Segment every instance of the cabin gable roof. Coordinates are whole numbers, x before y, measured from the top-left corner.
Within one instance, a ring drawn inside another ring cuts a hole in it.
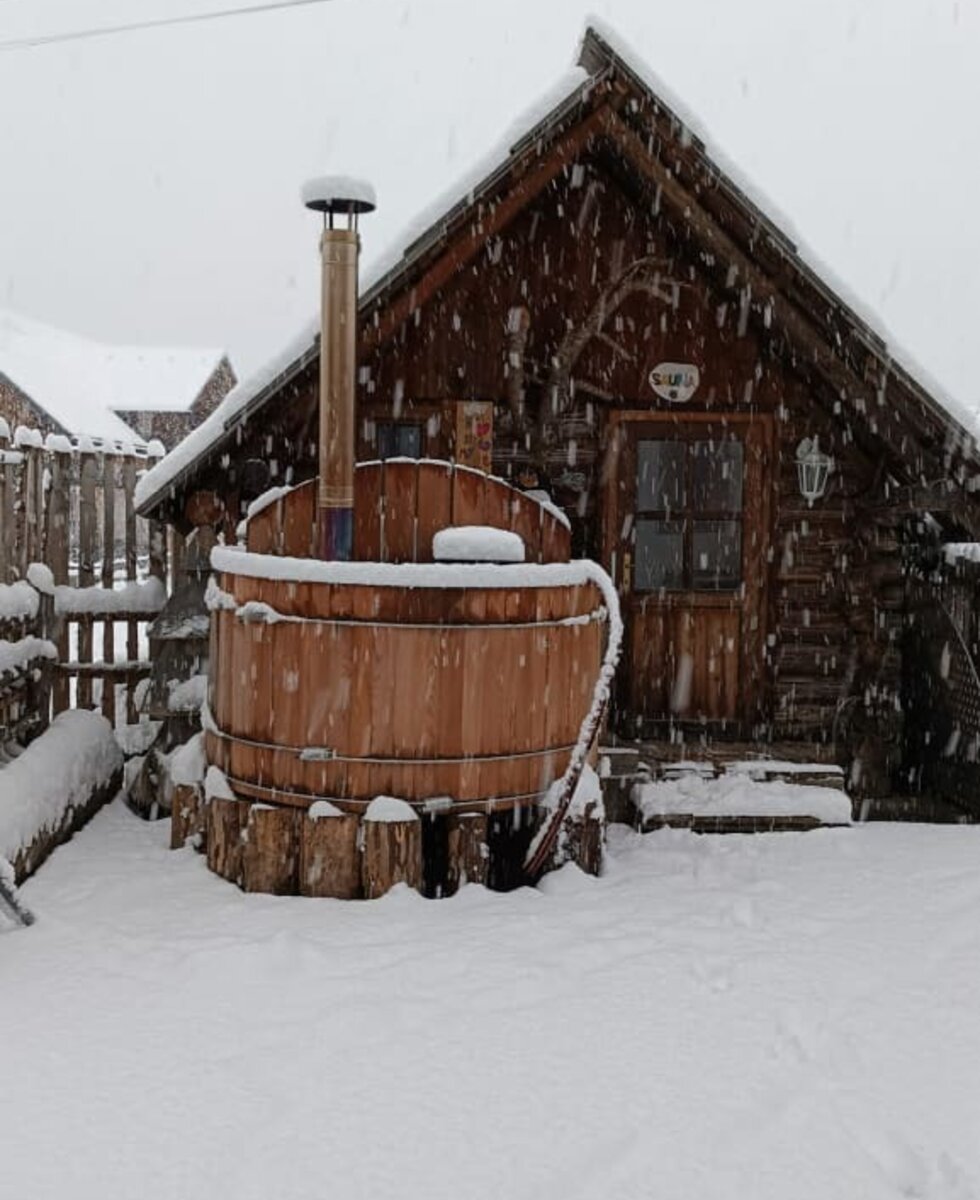
[[[608,28],[592,24],[583,36],[578,69],[551,94],[546,112],[539,107],[452,202],[442,203],[400,255],[388,261],[365,286],[360,302],[362,351],[381,345],[583,153],[590,151],[613,156],[661,210],[686,227],[719,288],[784,338],[787,354],[821,376],[840,411],[861,425],[880,446],[893,476],[911,490],[939,477],[970,485],[980,467],[970,416],[932,384],[928,389],[904,366],[875,324],[800,248],[752,190],[709,144],[695,122]],[[235,389],[212,416],[142,480],[136,500],[147,515],[213,456],[227,449],[243,423],[253,420],[271,398],[316,360],[319,352],[317,322],[310,322],[293,344],[258,376]]]

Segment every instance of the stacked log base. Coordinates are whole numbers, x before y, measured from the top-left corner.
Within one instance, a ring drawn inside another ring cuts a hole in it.
[[[243,799],[213,798],[205,802],[198,784],[177,789],[172,817],[171,845],[176,848],[189,844],[206,854],[209,869],[248,892],[344,899],[377,898],[401,882],[420,892],[424,888],[423,821],[364,821],[356,814],[342,813],[314,818],[293,807],[253,804]],[[487,814],[462,813],[445,817],[446,870],[437,891],[426,893],[448,897],[469,882],[507,890],[507,882],[493,878],[490,846],[494,843]],[[591,812],[567,829],[565,856],[589,873],[599,874],[603,839],[602,822]],[[528,809],[530,824],[518,849],[520,859],[538,814]],[[513,825],[513,814],[506,814],[506,825]]]
[[[461,814],[449,818],[447,887],[446,894],[451,894],[467,883],[486,884],[488,879],[489,851],[487,843],[487,817],[483,814]]]
[[[207,805],[207,862],[210,870],[231,882],[240,884],[242,879],[243,849],[243,835],[247,827],[250,805],[234,799],[212,798]]]
[[[411,888],[420,889],[422,882],[422,827],[419,818],[408,821],[364,821],[362,825],[363,848],[362,867],[362,879],[365,898],[370,899],[383,895],[398,883],[406,883]]]
[[[361,864],[358,842],[360,819],[354,813],[317,818],[302,816],[301,824],[298,890],[303,896],[354,899],[362,896]]]
[[[171,812],[171,849],[178,849],[190,843],[200,848],[205,844],[207,815],[201,784],[182,785],[175,786],[172,797]]]
[[[250,808],[242,842],[242,887],[244,891],[281,895],[297,894],[300,851],[300,827],[304,816],[294,809],[253,804]]]
[[[601,870],[604,840],[604,820],[596,803],[590,803],[586,807],[582,815],[566,821],[565,832],[564,859],[577,864],[582,871],[593,876],[598,876]]]

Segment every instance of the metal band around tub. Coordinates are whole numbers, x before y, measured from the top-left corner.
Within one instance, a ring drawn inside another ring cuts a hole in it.
[[[383,766],[433,766],[528,759],[573,751],[576,742],[536,750],[508,753],[458,756],[438,758],[405,758],[347,755],[340,753],[324,753],[322,758],[315,755],[319,747],[299,747],[259,741],[231,733],[219,727],[211,714],[204,730],[223,740],[239,744],[255,750],[291,754],[312,765],[335,762],[360,763]]]

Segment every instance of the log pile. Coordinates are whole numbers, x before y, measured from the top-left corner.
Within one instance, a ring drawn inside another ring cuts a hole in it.
[[[209,869],[247,892],[342,899],[379,898],[400,883],[427,895],[450,896],[468,883],[501,887],[491,876],[490,825],[487,813],[471,812],[445,817],[445,857],[435,889],[425,875],[432,868],[424,863],[422,820],[407,802],[380,796],[362,815],[346,812],[323,800],[313,804],[310,809],[250,802],[227,792],[209,794],[201,783],[178,785],[174,790],[171,820],[171,848],[178,849],[188,844],[206,856]],[[600,807],[591,804],[566,822],[562,853],[550,866],[573,860],[584,871],[597,876],[601,867],[605,820]]]

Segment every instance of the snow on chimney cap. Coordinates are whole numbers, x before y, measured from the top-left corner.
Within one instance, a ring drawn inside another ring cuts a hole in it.
[[[334,175],[317,177],[306,181],[301,190],[301,197],[306,207],[319,212],[338,214],[361,214],[373,211],[376,207],[376,195],[373,186],[368,182],[347,176]]]

